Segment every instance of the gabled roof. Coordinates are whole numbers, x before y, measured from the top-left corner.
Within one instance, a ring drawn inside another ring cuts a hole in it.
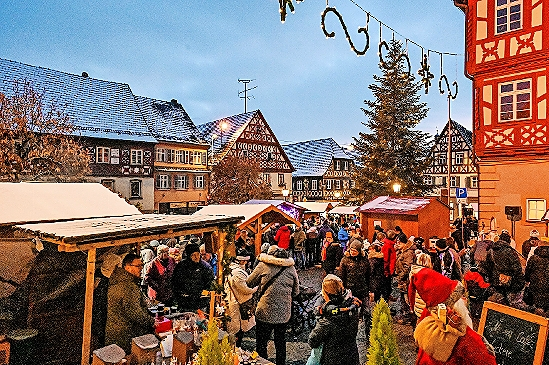
[[[0,187],[0,225],[12,225],[18,223],[29,223],[66,220],[140,214],[139,210],[99,183],[15,183],[1,182]]]
[[[288,201],[282,200],[270,199],[264,200],[260,200],[252,199],[242,204],[248,205],[249,204],[271,204],[277,207],[281,205],[287,205],[297,209],[305,211],[307,209]]]
[[[200,144],[209,144],[202,140],[200,132],[191,119],[181,104],[176,101],[178,100],[164,101],[141,96],[135,96],[135,99],[141,110],[149,128],[157,140],[172,142],[182,142]]]
[[[250,112],[239,114],[216,120],[197,126],[204,140],[211,141],[213,135],[217,136],[213,144],[214,148],[214,153],[218,154],[229,149],[236,141],[245,129],[249,122],[253,119],[256,114],[260,113],[259,109]],[[227,122],[227,130],[222,132],[221,125],[223,122]]]
[[[336,206],[328,213],[333,214],[339,214],[352,215],[358,212],[359,206]]]
[[[53,104],[61,111],[65,112],[76,129],[72,134],[79,136],[148,142],[157,142],[148,129],[142,114],[138,107],[133,94],[128,84],[100,80],[25,64],[0,58],[0,92],[9,95],[13,94],[14,81],[30,81],[34,89],[39,92],[44,92],[44,101],[46,105]]]
[[[473,139],[472,132],[466,128],[462,125],[453,120],[452,121],[452,134],[453,136],[456,130],[462,137],[468,146],[472,150],[473,148]],[[441,139],[447,136],[448,124],[447,122],[443,130],[440,134],[435,136],[435,146],[439,144]]]
[[[273,221],[276,221],[280,223],[287,223],[300,225],[300,223],[293,217],[271,204],[243,204],[239,205],[209,205],[204,207],[193,214],[193,216],[219,216],[219,215],[231,217],[236,216],[243,216],[244,220],[238,226],[243,227],[255,221],[259,216],[263,216],[263,223],[269,223]]]
[[[349,159],[354,160],[352,155],[346,152],[344,148],[339,145],[336,141],[331,138],[322,139],[300,142],[292,144],[283,145],[283,148],[290,160],[296,171],[291,174],[294,176],[323,176],[331,164],[333,158],[340,159]]]
[[[380,196],[361,206],[358,210],[360,212],[378,213],[415,215],[433,201],[437,198],[404,197],[400,197]]]

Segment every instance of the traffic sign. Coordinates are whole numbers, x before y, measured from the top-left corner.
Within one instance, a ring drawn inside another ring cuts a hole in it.
[[[467,189],[465,188],[456,188],[456,198],[459,199],[463,199],[467,198]]]

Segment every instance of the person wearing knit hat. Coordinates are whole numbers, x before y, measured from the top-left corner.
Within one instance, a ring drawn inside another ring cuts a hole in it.
[[[410,281],[409,300],[413,307],[416,291],[425,302],[426,306],[414,332],[414,338],[418,347],[418,353],[416,365],[433,365],[437,364],[462,365],[480,364],[485,365],[496,365],[495,353],[493,347],[487,343],[483,337],[473,330],[472,323],[464,297],[465,290],[459,281],[452,280],[429,268],[422,268],[412,276]],[[441,303],[445,306],[446,312],[439,310]]]
[[[436,253],[433,257],[433,269],[436,271],[453,280],[461,280],[462,276],[460,262],[458,255],[453,249],[449,247],[445,238],[441,238],[436,241],[435,245]]]
[[[324,301],[319,310],[319,317],[314,328],[310,333],[308,341],[310,347],[314,349],[322,346],[322,352],[320,362],[323,365],[338,365],[343,363],[351,365],[359,365],[359,355],[356,340],[358,331],[359,319],[358,309],[360,306],[359,300],[352,295],[351,291],[345,288],[342,280],[337,276],[329,273],[324,279],[322,285],[322,296]]]
[[[540,241],[539,237],[540,235],[539,231],[535,229],[534,229],[530,231],[530,235],[528,239],[523,242],[521,250],[523,258],[527,258],[530,256],[530,252],[532,248],[532,247],[536,247],[539,245]]]
[[[323,244],[323,248],[322,257],[323,257],[322,266],[326,274],[333,274],[340,263],[343,256],[343,249],[339,242],[334,240],[331,232],[326,232],[326,236]]]
[[[180,311],[194,311],[205,306],[206,302],[201,299],[202,291],[209,290],[214,279],[214,273],[210,265],[201,260],[199,245],[195,243],[188,243],[185,247],[186,258],[178,263],[175,267],[172,279],[172,290]]]

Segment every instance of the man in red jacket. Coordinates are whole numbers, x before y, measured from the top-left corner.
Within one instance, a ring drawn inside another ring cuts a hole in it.
[[[395,272],[396,258],[395,242],[396,232],[391,230],[389,230],[386,237],[382,239],[383,245],[381,249],[383,254],[384,262],[384,280],[382,292],[382,295],[388,303],[391,294],[392,288],[392,278]]]
[[[425,308],[414,332],[414,338],[419,349],[416,365],[496,365],[494,349],[485,339],[472,329],[472,321],[464,299],[465,289],[458,281],[452,280],[429,268],[423,268],[411,277],[408,294],[411,308],[413,308],[416,296],[416,291],[426,304]],[[437,309],[442,302],[446,307],[446,314]]]
[[[286,250],[290,249],[289,248],[290,242],[291,232],[287,225],[282,225],[278,230],[274,238],[277,243],[277,246]]]

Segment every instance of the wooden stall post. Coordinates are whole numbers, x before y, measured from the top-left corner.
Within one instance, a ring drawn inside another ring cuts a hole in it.
[[[254,244],[255,254],[257,256],[259,256],[261,251],[262,239],[262,234],[263,232],[261,227],[262,225],[262,218],[263,217],[259,216],[256,222],[257,233],[256,234],[254,238],[255,240]]]
[[[89,365],[90,352],[91,348],[91,336],[92,314],[93,300],[95,267],[96,255],[96,249],[94,248],[88,249],[86,280],[85,302],[83,330],[82,351],[81,365]]]

